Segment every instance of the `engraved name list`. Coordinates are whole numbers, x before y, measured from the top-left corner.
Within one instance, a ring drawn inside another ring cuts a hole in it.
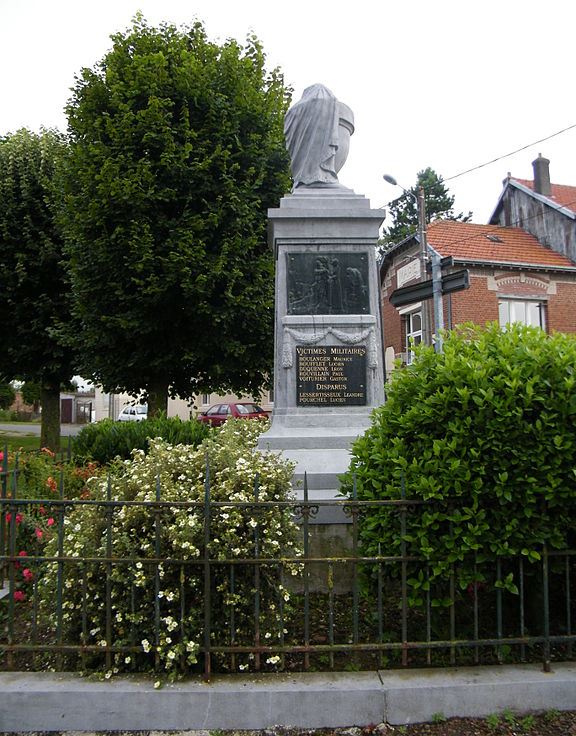
[[[297,404],[301,406],[352,405],[366,405],[366,346],[333,346],[307,347],[297,346],[296,350],[297,360]]]

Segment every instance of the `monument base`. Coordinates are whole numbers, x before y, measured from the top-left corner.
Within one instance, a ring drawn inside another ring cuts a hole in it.
[[[293,482],[296,497],[302,500],[304,493],[304,481],[305,475],[309,500],[327,500],[339,497],[340,483],[339,477],[347,471],[350,463],[350,452],[352,444],[370,426],[370,411],[365,407],[349,407],[350,411],[344,413],[340,410],[325,410],[316,414],[306,413],[274,413],[272,428],[260,437],[258,446],[261,451],[281,452],[283,457],[295,463]],[[316,523],[341,523],[345,520],[339,508],[327,507],[320,511],[315,519]]]

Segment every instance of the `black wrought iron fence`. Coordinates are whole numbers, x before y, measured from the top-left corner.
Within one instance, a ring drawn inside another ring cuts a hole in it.
[[[214,501],[207,472],[203,500],[164,501],[159,481],[149,501],[113,498],[110,482],[105,497],[68,499],[61,484],[57,498],[31,499],[18,497],[18,467],[2,466],[0,508],[0,559],[5,595],[1,605],[0,666],[6,669],[102,669],[107,672],[148,670],[189,672],[240,671],[362,669],[537,661],[548,671],[552,660],[573,658],[574,578],[575,550],[551,550],[543,545],[538,563],[529,563],[522,556],[490,559],[469,558],[450,564],[440,579],[431,573],[435,560],[410,556],[406,538],[406,519],[420,500],[310,500],[305,487],[303,500],[278,502],[261,499],[257,482],[248,501]],[[398,528],[400,554],[381,549],[374,556],[363,555],[359,539],[367,511],[379,507]],[[318,527],[312,522],[321,507],[339,507],[346,518],[347,547],[334,555],[318,552]],[[289,515],[297,524],[298,545],[287,555],[279,538],[277,555],[261,554],[272,532],[268,515],[271,510]],[[248,542],[237,549],[219,532],[221,520],[233,516]],[[168,531],[178,539],[178,556],[173,544],[166,555]]]

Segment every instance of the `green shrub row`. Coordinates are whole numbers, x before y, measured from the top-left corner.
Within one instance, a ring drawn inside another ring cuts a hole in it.
[[[81,430],[74,443],[73,450],[75,462],[79,463],[93,461],[106,465],[117,457],[124,459],[130,458],[133,450],[148,451],[150,439],[161,438],[171,445],[179,444],[197,446],[208,436],[210,429],[198,420],[183,421],[178,418],[169,418],[162,416],[157,418],[152,418],[139,422],[119,422],[108,419],[88,425]]]

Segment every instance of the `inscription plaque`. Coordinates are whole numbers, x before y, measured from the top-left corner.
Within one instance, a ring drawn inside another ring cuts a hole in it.
[[[332,346],[310,347],[296,346],[297,392],[297,405],[305,406],[366,405],[366,346]]]
[[[368,258],[366,253],[323,253],[287,253],[287,266],[288,314],[364,314],[370,312],[368,281]]]

